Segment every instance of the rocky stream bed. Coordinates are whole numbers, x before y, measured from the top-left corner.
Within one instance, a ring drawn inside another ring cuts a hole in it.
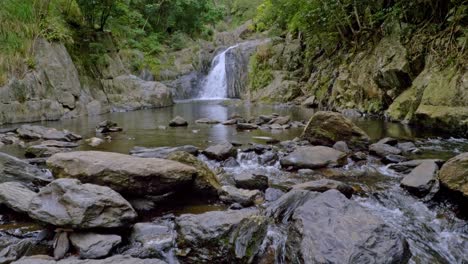
[[[96,264],[119,263],[135,264],[176,263],[467,263],[468,257],[468,140],[362,117],[355,117],[360,113],[345,113],[351,120],[339,113],[307,110],[282,106],[269,107],[243,105],[230,101],[223,103],[184,103],[165,109],[109,114],[101,117],[0,128],[0,263],[26,264],[79,263]]]

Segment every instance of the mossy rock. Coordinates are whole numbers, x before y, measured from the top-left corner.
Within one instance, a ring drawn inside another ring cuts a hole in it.
[[[194,183],[195,190],[201,194],[210,196],[213,195],[217,195],[221,185],[218,180],[216,176],[209,168],[206,164],[199,160],[194,156],[189,153],[182,151],[177,151],[169,154],[168,159],[180,162],[184,164],[189,165],[195,168],[197,172],[197,176]]]
[[[449,188],[451,190],[462,193],[468,199],[468,153],[463,153],[449,160],[444,164],[439,173],[439,178],[442,184]]]

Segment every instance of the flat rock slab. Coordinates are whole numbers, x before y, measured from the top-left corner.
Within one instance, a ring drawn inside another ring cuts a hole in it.
[[[141,158],[128,155],[107,152],[91,151],[81,151],[77,152],[58,153],[47,160],[47,164],[57,178],[75,178],[85,183],[91,183],[99,185],[107,186],[120,193],[134,195],[158,195],[178,190],[191,184],[195,177],[197,172],[194,168],[175,161],[152,158]]]
[[[419,195],[423,195],[428,193],[431,189],[434,184],[437,180],[437,173],[439,169],[436,163],[432,161],[427,161],[422,163],[411,171],[412,172],[405,176],[401,182],[401,186],[409,191]]]
[[[39,126],[23,125],[15,131],[17,132],[20,138],[33,140],[38,139],[50,140],[65,141],[76,141],[81,139],[82,137],[66,130],[60,131],[54,128],[50,128]]]
[[[129,153],[133,156],[145,158],[159,158],[166,159],[170,154],[174,152],[181,151],[187,152],[193,155],[198,155],[199,150],[197,147],[190,145],[184,145],[186,146],[172,147],[162,147],[152,148],[138,147],[134,147]]]
[[[346,153],[336,150],[332,148],[321,146],[306,146],[304,147],[299,147],[287,156],[280,160],[281,165],[284,167],[292,167],[295,169],[314,169],[328,167],[334,167],[342,165],[346,163]]]
[[[118,193],[107,187],[90,184],[81,184],[77,179],[58,179],[41,189],[39,193],[32,199],[28,209],[28,213],[31,218],[57,226],[81,229],[98,228],[115,228],[124,226],[136,219],[137,214],[128,202]]]

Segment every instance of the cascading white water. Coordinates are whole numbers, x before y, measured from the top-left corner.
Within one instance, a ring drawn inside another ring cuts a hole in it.
[[[228,88],[226,74],[226,52],[238,46],[237,45],[230,47],[218,55],[213,59],[210,71],[208,75],[204,80],[201,87],[200,99],[222,99],[227,98],[228,94]]]

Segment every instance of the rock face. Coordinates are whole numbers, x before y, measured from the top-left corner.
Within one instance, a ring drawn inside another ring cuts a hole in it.
[[[58,261],[53,260],[51,257],[40,255],[36,256],[26,257],[15,262],[15,264],[118,264],[166,264],[166,262],[156,259],[144,259],[134,258],[129,256],[117,255],[105,259],[97,260],[83,260],[76,258],[71,258],[65,259]]]
[[[279,161],[283,167],[292,167],[295,169],[313,169],[327,167],[334,167],[342,165],[346,162],[346,154],[342,152],[329,147],[319,146],[310,147],[309,145],[304,147],[299,147],[290,154]]]
[[[31,186],[35,184],[44,185],[48,183],[53,180],[51,173],[45,170],[42,170],[36,167],[16,158],[0,152],[0,183],[5,182],[16,181],[21,182],[27,185],[27,186]]]
[[[409,174],[405,176],[401,182],[401,186],[406,189],[418,195],[422,196],[430,192],[432,188],[436,183],[438,181],[437,177],[437,173],[439,169],[436,163],[432,161],[426,161],[421,164],[414,169]]]
[[[450,189],[455,191],[460,192],[466,197],[468,197],[468,153],[463,153],[451,159],[444,164],[441,169],[439,173],[439,178],[442,184]]]
[[[221,144],[220,144],[208,147],[208,148],[203,151],[203,155],[204,153],[208,158],[213,159],[220,161],[226,160],[230,157],[235,157],[237,153],[236,149],[234,147],[231,143],[226,142]]]
[[[72,233],[69,237],[71,243],[79,252],[80,258],[87,259],[95,259],[105,257],[109,254],[112,249],[121,242],[121,237],[116,235],[103,235],[92,233]]]
[[[0,204],[3,204],[15,211],[22,213],[27,213],[30,203],[33,198],[36,194],[36,193],[32,191],[22,184],[18,182],[6,182],[0,184]]]
[[[143,195],[156,195],[163,194],[177,190],[191,185],[196,175],[196,170],[192,167],[173,161],[150,158],[140,158],[122,154],[93,151],[82,151],[56,154],[47,160],[47,164],[57,178],[75,178],[85,183],[90,183],[107,186],[116,191],[134,196]]]
[[[225,211],[217,211],[209,212],[197,215],[187,214],[182,215],[175,220],[179,235],[177,241],[178,246],[182,249],[187,248],[191,249],[185,259],[192,263],[199,263],[205,261],[209,261],[222,262],[228,259],[230,248],[229,244],[230,232],[239,225],[244,220],[258,214],[258,210],[254,209],[241,209],[243,210]]]
[[[30,217],[43,222],[58,226],[82,229],[95,228],[114,228],[124,226],[130,223],[138,216],[129,203],[119,194],[107,187],[90,184],[81,184],[78,180],[72,179],[58,179],[40,190],[40,191],[31,201],[28,211]]]
[[[407,263],[411,255],[408,244],[403,236],[388,226],[379,218],[370,213],[356,202],[345,198],[342,194],[335,190],[331,190],[311,199],[295,210],[293,215],[287,243],[286,256],[287,262],[293,263]]]
[[[194,167],[197,171],[193,189],[203,195],[213,195],[217,194],[221,187],[221,185],[218,180],[216,176],[205,163],[199,160],[194,156],[189,153],[181,151],[171,153],[167,158],[170,160],[173,160]]]
[[[302,135],[302,139],[307,140],[313,144],[318,145],[332,146],[339,141],[344,141],[352,148],[363,148],[368,144],[369,138],[366,133],[341,114],[333,112],[320,111],[314,114],[309,121]]]
[[[352,198],[351,197],[354,192],[354,189],[350,186],[347,184],[338,181],[327,179],[322,179],[320,180],[307,182],[305,183],[295,185],[291,188],[295,189],[299,189],[316,192],[326,192],[326,191],[334,189],[339,191],[343,194],[348,198]]]

